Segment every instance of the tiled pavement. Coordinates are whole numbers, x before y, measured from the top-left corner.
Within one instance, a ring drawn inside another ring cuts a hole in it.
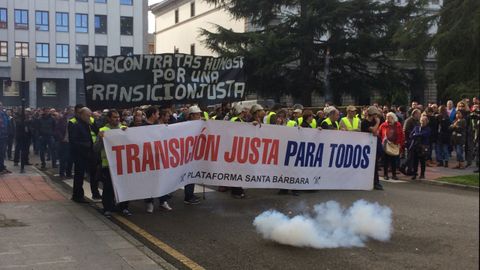
[[[5,202],[22,202],[45,201],[61,201],[66,199],[62,195],[45,182],[44,178],[39,175],[29,175],[8,174],[0,176],[0,203]]]

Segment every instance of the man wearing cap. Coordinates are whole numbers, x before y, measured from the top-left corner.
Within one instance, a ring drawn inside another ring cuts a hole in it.
[[[233,109],[233,112],[234,116],[230,118],[230,121],[233,122],[246,122],[246,120],[248,113],[248,108],[240,104],[236,104]]]
[[[366,111],[365,119],[361,122],[361,132],[370,133],[377,138],[377,150],[375,158],[374,181],[374,190],[383,190],[383,186],[380,184],[378,172],[378,158],[380,154],[382,147],[380,139],[378,136],[378,130],[380,123],[380,119],[379,117],[380,113],[375,106],[370,106]]]
[[[347,109],[347,116],[343,117],[340,122],[340,129],[346,131],[360,131],[360,120],[356,115],[357,110],[355,106],[348,106]]]
[[[299,126],[298,122],[299,122],[298,120],[301,116],[303,112],[303,110],[298,108],[296,110],[295,108],[292,114],[292,119],[288,120],[287,122],[287,126],[290,127],[294,127]]]
[[[337,130],[339,129],[338,118],[339,120],[339,112],[335,107],[331,106],[330,106],[326,108],[326,114],[327,118],[326,119],[322,121],[321,126],[322,129]]]
[[[189,184],[184,187],[184,203],[188,205],[195,205],[200,203],[200,198],[194,195],[194,192],[195,184]],[[198,106],[194,105],[195,106],[190,106],[188,109],[187,121],[190,121],[201,120],[202,111],[201,110]]]

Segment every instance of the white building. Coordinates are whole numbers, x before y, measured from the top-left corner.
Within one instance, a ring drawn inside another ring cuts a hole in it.
[[[200,29],[204,28],[210,31],[214,31],[214,23],[237,32],[243,32],[247,31],[248,26],[245,19],[237,20],[233,19],[230,14],[219,6],[212,5],[200,0],[166,0],[149,7],[155,17],[155,53],[171,53],[176,52],[200,55],[216,55],[201,43]]]
[[[32,107],[41,107],[45,106],[58,108],[85,102],[82,67],[80,62],[83,56],[99,56],[129,54],[144,54],[147,49],[147,0],[0,0],[0,100],[6,106],[21,105],[21,99],[17,90],[18,84],[14,82],[10,85],[5,83],[10,78],[11,59],[15,57],[26,57],[33,58],[36,65],[35,79],[28,84],[27,104]]]

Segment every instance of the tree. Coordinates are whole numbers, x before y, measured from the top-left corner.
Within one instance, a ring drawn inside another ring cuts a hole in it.
[[[439,98],[444,101],[448,99],[457,99],[464,95],[478,95],[479,90],[480,42],[480,1],[476,0],[444,0],[444,5],[441,11],[437,34],[433,38],[433,45],[437,53],[438,66],[436,76],[439,93]]]
[[[227,9],[235,19],[247,18],[256,29],[245,33],[234,32],[217,25],[215,31],[202,30],[207,47],[220,54],[228,56],[243,55],[247,64],[248,84],[250,89],[260,94],[279,96],[283,94],[291,94],[306,106],[311,105],[311,92],[319,91],[325,95],[328,101],[339,103],[341,96],[346,93],[353,95],[357,99],[371,95],[373,89],[382,93],[394,90],[406,92],[413,79],[408,69],[400,67],[394,61],[402,45],[394,40],[395,35],[404,29],[404,24],[416,17],[423,1],[412,1],[402,6],[396,5],[394,1],[354,0],[345,1],[337,0],[206,0]]]

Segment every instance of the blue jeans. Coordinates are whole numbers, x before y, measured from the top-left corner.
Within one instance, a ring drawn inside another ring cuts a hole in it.
[[[435,154],[436,152],[436,158],[438,162],[445,162],[449,160],[449,146],[448,144],[444,144],[438,143],[435,145],[436,149]]]
[[[459,162],[464,162],[464,145],[455,145],[455,149],[458,163]]]
[[[6,169],[4,162],[6,151],[7,139],[6,137],[4,138],[0,138],[0,172]]]

